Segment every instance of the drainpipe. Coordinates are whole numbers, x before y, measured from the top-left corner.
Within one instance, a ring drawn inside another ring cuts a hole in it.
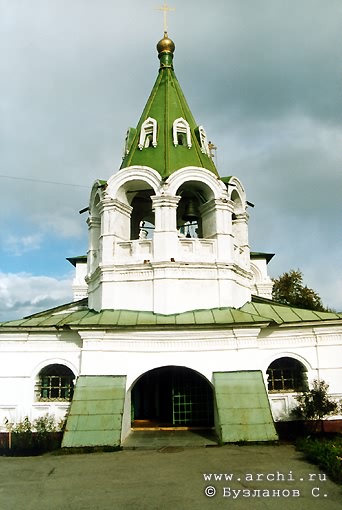
[[[313,333],[315,337],[315,345],[316,357],[317,375],[317,380],[320,381],[320,367],[319,362],[318,345],[318,336],[314,328],[313,329]]]

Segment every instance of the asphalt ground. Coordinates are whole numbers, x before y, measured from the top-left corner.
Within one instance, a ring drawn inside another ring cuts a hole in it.
[[[330,481],[319,468],[306,462],[301,454],[291,445],[251,445],[247,446],[227,445],[228,446],[206,448],[164,447],[157,450],[123,450],[119,452],[64,455],[48,454],[38,457],[0,457],[0,510],[218,510],[222,509],[247,510],[283,509],[342,510],[342,487]]]

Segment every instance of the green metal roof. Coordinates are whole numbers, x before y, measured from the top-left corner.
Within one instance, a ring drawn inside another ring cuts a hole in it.
[[[211,157],[201,151],[201,147],[196,132],[197,125],[175,75],[172,63],[173,53],[168,46],[168,50],[159,52],[159,58],[161,63],[158,76],[135,131],[132,129],[128,147],[129,153],[124,157],[121,167],[123,169],[135,165],[152,167],[159,172],[162,177],[166,178],[178,169],[188,166],[195,166],[208,169],[218,176],[217,170]],[[157,135],[157,146],[140,149],[138,148],[141,126],[149,117],[156,119],[158,128]],[[173,122],[179,118],[184,118],[188,123],[190,127],[192,145],[190,149],[185,145],[174,146],[172,134]],[[163,38],[158,44],[157,49],[161,49],[160,44],[167,40],[173,44],[171,40]]]
[[[267,265],[270,261],[274,256],[275,255],[271,253],[259,252],[250,252],[250,257],[252,260],[255,259],[266,259]]]
[[[246,303],[240,310],[253,314],[261,315],[270,319],[278,324],[283,324],[322,321],[327,321],[342,320],[342,315],[332,312],[321,312],[283,305],[270,300],[255,297],[252,302]]]
[[[75,267],[76,267],[77,262],[86,263],[87,263],[87,255],[80,255],[82,256],[77,256],[65,258]]]
[[[91,310],[84,306],[80,306],[79,310],[52,311],[48,311],[44,314],[39,314],[18,320],[0,323],[0,331],[5,329],[18,328],[28,329],[35,328],[63,328],[68,327],[81,329],[92,327],[107,328],[169,326],[201,326],[214,324],[234,326],[245,324],[268,323],[269,319],[258,314],[253,314],[232,308],[225,308],[189,311],[183,313],[168,315],[156,314],[152,312],[144,311],[116,310],[103,310],[99,312]]]
[[[342,314],[330,312],[321,312],[286,306],[270,300],[253,296],[252,301],[247,303],[239,309],[229,307],[189,311],[181,313],[166,315],[158,314],[148,311],[114,310],[104,310],[97,312],[88,308],[86,299],[64,305],[17,320],[0,323],[0,331],[58,328],[73,328],[77,329],[98,328],[105,329],[112,328],[116,329],[138,327],[165,327],[180,326],[184,327],[218,326],[236,327],[267,324],[289,325],[294,324],[331,322],[342,321]]]

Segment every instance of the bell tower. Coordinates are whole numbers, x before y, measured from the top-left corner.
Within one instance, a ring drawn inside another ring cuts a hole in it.
[[[167,315],[191,310],[224,307],[239,307],[251,299],[251,284],[252,278],[248,240],[248,220],[246,196],[242,185],[236,177],[220,178],[214,163],[204,127],[196,123],[175,75],[173,65],[175,45],[165,32],[157,47],[160,64],[157,79],[136,128],[128,128],[123,159],[120,170],[106,181],[96,181],[91,192],[88,223],[89,231],[89,243],[87,276],[89,307],[96,310],[111,309],[145,310]]]

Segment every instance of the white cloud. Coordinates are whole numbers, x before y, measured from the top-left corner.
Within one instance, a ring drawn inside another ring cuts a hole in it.
[[[26,273],[0,273],[0,321],[4,321],[14,319],[19,319],[25,316],[72,301],[71,278],[58,279],[46,276],[36,276]]]
[[[55,210],[48,210],[44,212],[43,222],[41,221],[39,213],[32,216],[32,221],[38,224],[40,220],[40,227],[45,234],[56,235],[62,238],[80,238],[86,234],[86,226],[84,217],[79,215],[76,206],[71,204],[62,206]],[[85,201],[83,203],[83,207],[87,206],[89,202]]]
[[[42,237],[40,234],[32,234],[34,235],[20,236],[11,235],[6,239],[4,241],[4,247],[5,251],[15,256],[20,256],[26,253],[40,249],[41,245]]]

